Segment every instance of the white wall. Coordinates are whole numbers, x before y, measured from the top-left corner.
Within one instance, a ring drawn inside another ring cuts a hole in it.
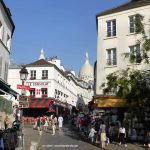
[[[0,4],[0,22],[2,25],[2,29],[0,33],[0,37],[4,37],[1,39],[0,40],[0,57],[2,57],[2,66],[0,66],[0,69],[2,69],[0,72],[1,72],[0,77],[2,79],[6,81],[7,83],[7,75],[6,75],[7,74],[8,70],[7,69],[9,68],[6,69],[6,74],[5,74],[5,64],[8,64],[9,66],[10,58],[10,53],[11,42],[10,43],[8,46],[7,43],[7,36],[8,34],[11,39],[11,36],[12,30],[12,26],[7,16],[3,7],[1,3]],[[10,38],[10,42],[11,40]]]
[[[43,88],[47,88],[48,90],[48,97],[55,98],[63,102],[66,102],[74,106],[76,106],[76,104],[78,100],[78,95],[79,93],[83,95],[83,98],[86,104],[92,99],[92,95],[89,95],[87,89],[83,88],[75,83],[72,79],[67,77],[62,74],[59,70],[52,66],[53,67],[29,67],[25,68],[27,69],[29,73],[28,78],[25,83],[25,85],[29,85],[29,83],[33,83],[30,85],[30,88],[40,89]],[[9,71],[8,82],[11,86],[11,88],[15,90],[19,93],[21,94],[21,89],[17,89],[17,84],[22,84],[20,79],[20,75],[19,73],[20,69],[11,69],[10,67]],[[32,70],[36,70],[36,80],[30,80],[30,71]],[[44,79],[44,80],[41,79],[42,75],[42,70],[48,70],[48,79]],[[36,82],[41,82],[39,83],[48,82],[48,85],[43,86],[43,85],[38,86],[36,85],[32,85]],[[60,94],[59,97],[60,98],[56,97],[55,89],[63,93],[63,95]],[[40,94],[36,94],[36,97],[40,97],[42,96],[41,93]],[[30,94],[28,90],[26,94],[29,96]],[[64,94],[68,96],[67,98],[63,96],[65,95]]]
[[[143,69],[148,66],[146,64],[146,66],[142,63],[139,65],[134,65],[134,67],[130,64],[129,60],[124,58],[123,53],[129,52],[129,46],[134,45],[136,44],[137,40],[137,39],[141,38],[141,35],[131,34],[129,32],[129,16],[137,14],[137,13],[142,15],[146,17],[144,17],[144,22],[147,23],[150,18],[150,6],[145,6],[143,7],[137,8],[116,13],[98,17],[98,30],[97,57],[97,71],[96,76],[97,80],[96,87],[96,94],[102,94],[102,90],[100,87],[103,82],[106,81],[106,76],[111,73],[119,69],[124,69],[127,67],[137,68],[139,69]],[[116,48],[117,50],[117,65],[115,66],[106,66],[106,49],[110,49],[111,48]],[[114,20],[112,19],[116,19],[116,37],[106,37],[107,29],[106,21],[110,20]],[[149,31],[148,26],[146,26],[146,31]],[[150,34],[150,32],[146,32],[149,34]]]

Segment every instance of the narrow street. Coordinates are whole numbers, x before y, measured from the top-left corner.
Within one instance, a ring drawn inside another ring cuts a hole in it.
[[[63,133],[59,134],[57,129],[56,135],[51,135],[51,130],[46,131],[48,132],[43,132],[42,136],[39,135],[37,130],[33,130],[31,126],[26,126],[24,129],[24,150],[30,150],[30,147],[31,143],[35,142],[38,143],[38,150],[76,150],[100,150],[100,147],[93,145],[85,141],[81,140],[81,139],[78,134],[73,131],[71,131],[66,127],[64,127],[62,132]],[[108,146],[107,145],[106,149],[111,150],[124,150],[122,149],[129,150],[144,150],[144,148],[142,146],[134,144],[128,144],[128,147],[120,146],[117,144],[112,144]]]

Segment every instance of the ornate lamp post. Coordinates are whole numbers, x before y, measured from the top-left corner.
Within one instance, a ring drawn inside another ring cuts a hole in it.
[[[27,78],[29,73],[28,72],[25,66],[23,66],[19,73],[20,73],[20,78],[22,81],[22,85],[24,85],[24,83]],[[21,94],[23,95],[26,95],[26,91],[24,90],[23,89]]]
[[[19,73],[20,73],[20,79],[22,80],[22,84],[23,86],[26,79],[27,81],[28,74],[29,74],[25,66],[23,66]],[[20,99],[26,99],[24,100],[26,101],[23,100],[23,104],[25,102],[26,103],[27,101],[26,94],[26,90],[24,89],[23,88],[21,92],[22,98],[20,97],[19,101],[21,102],[22,100]],[[23,111],[24,110],[20,109],[20,119],[22,122]]]

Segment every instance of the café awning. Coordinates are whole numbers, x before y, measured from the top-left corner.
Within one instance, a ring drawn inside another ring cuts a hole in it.
[[[19,94],[11,88],[10,85],[9,85],[0,79],[0,90],[5,92],[6,93],[13,95],[16,99],[17,98],[17,94]]]
[[[53,100],[49,98],[41,98],[43,99],[39,98],[33,98],[35,99],[30,99],[29,102],[29,108],[49,108],[49,107],[53,102]]]
[[[126,101],[115,96],[98,96],[94,98],[95,106],[97,108],[114,108],[127,107],[127,105]]]

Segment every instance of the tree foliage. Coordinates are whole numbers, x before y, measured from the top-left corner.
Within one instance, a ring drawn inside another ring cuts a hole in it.
[[[129,59],[131,63],[141,63],[139,62],[144,61],[144,63],[148,64],[149,62],[149,57],[148,52],[150,52],[150,36],[149,38],[147,34],[146,34],[147,32],[145,27],[148,26],[150,27],[150,23],[148,21],[147,25],[145,22],[144,24],[144,16],[140,15],[141,14],[136,14],[134,19],[135,31],[135,35],[140,34],[141,36],[141,38],[137,40],[137,43],[135,44],[140,44],[140,53],[139,53],[135,55],[135,53],[134,52],[130,53],[124,53],[125,58],[129,58]]]

